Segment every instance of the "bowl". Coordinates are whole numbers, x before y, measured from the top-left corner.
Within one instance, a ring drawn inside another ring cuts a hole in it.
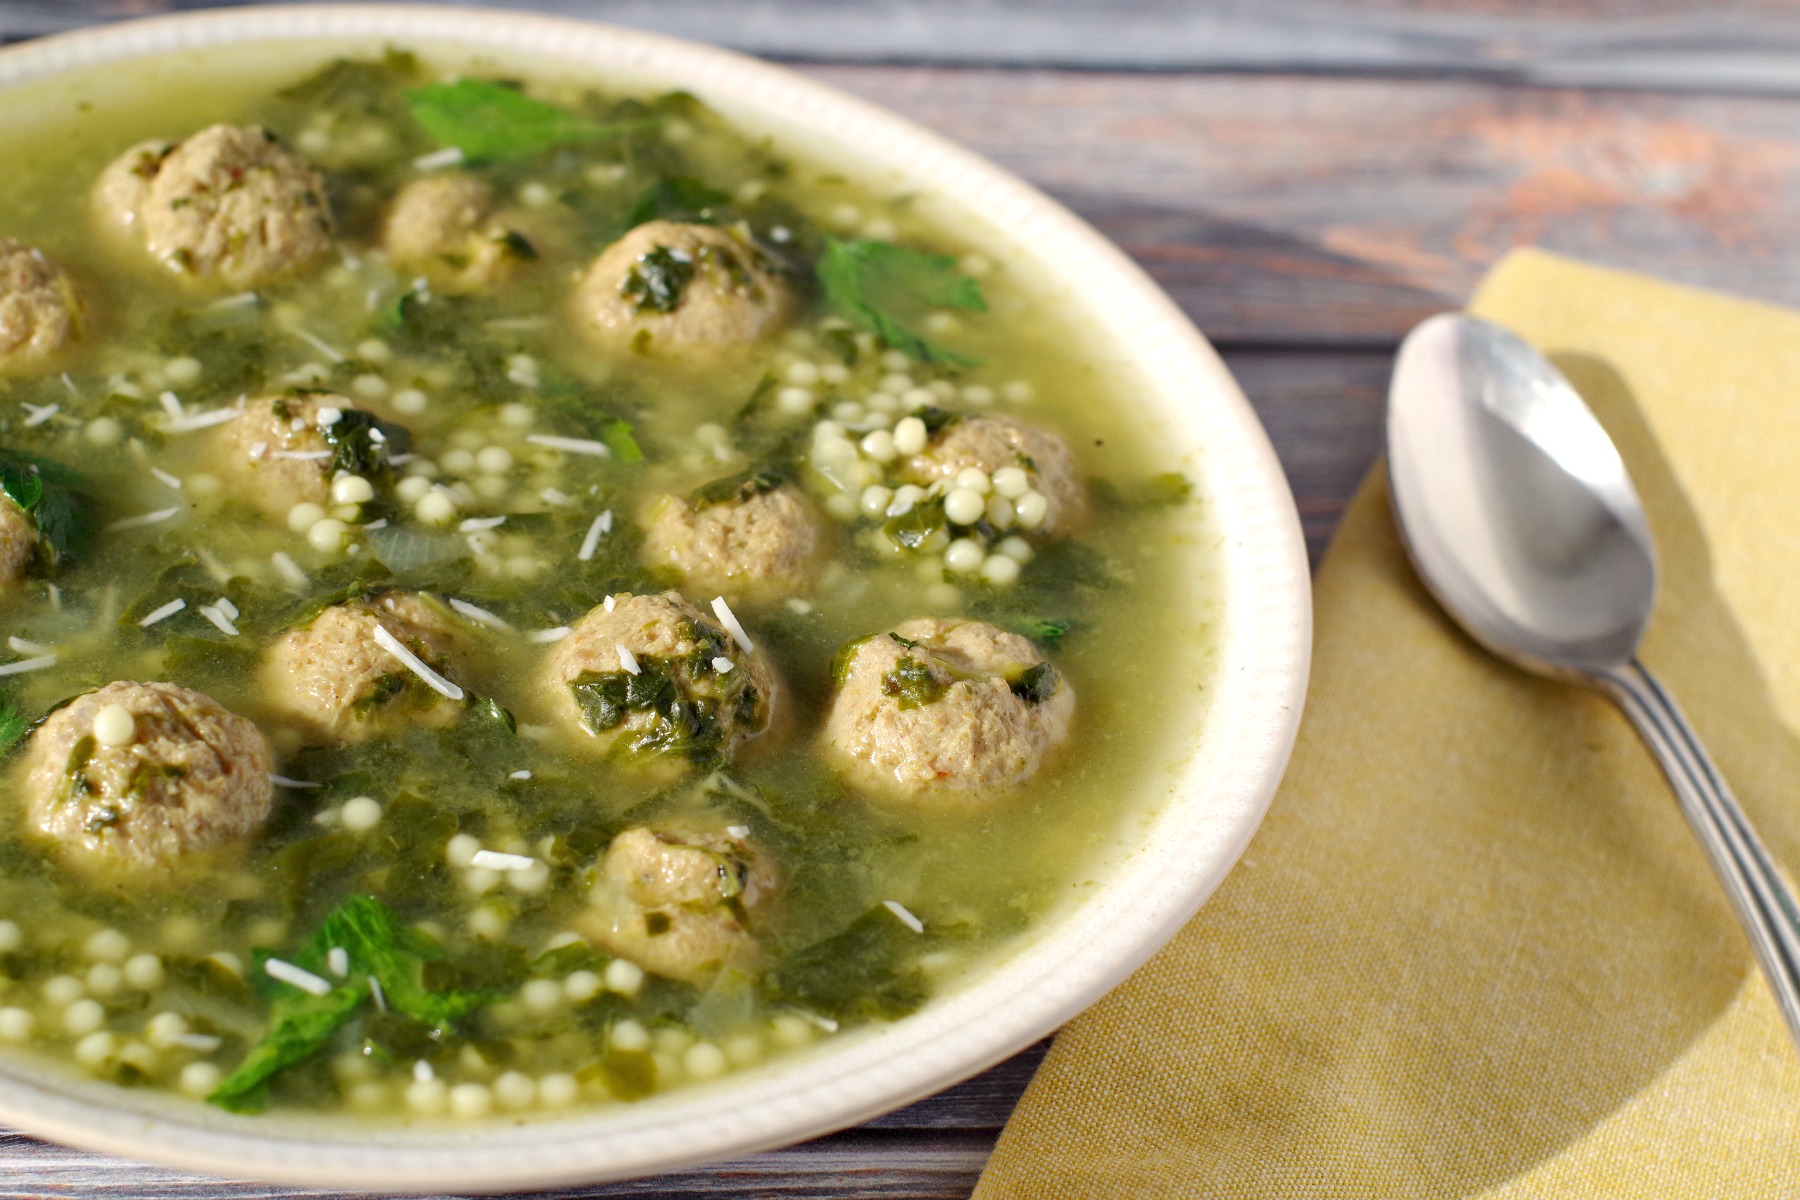
[[[654,1173],[800,1140],[863,1121],[969,1077],[1048,1034],[1114,987],[1172,936],[1221,882],[1256,829],[1283,771],[1302,709],[1310,646],[1310,586],[1300,526],[1282,471],[1254,414],[1215,352],[1159,288],[1107,240],[1056,203],[998,168],[893,115],[769,64],[708,47],[603,25],[507,12],[362,4],[233,9],[122,23],[0,50],[0,91],[12,120],[30,119],[34,104],[67,102],[58,77],[182,52],[317,42],[321,49],[365,50],[396,43],[440,54],[480,52],[486,65],[589,72],[625,87],[690,90],[742,126],[976,216],[1043,285],[1065,295],[1111,356],[1132,369],[1147,420],[1196,481],[1212,547],[1195,591],[1210,601],[1219,634],[1213,680],[1191,716],[1191,742],[1172,769],[1169,793],[1100,858],[1083,898],[1042,920],[1004,958],[897,1023],[860,1028],[747,1073],[639,1102],[552,1119],[479,1127],[369,1127],[323,1117],[283,1114],[245,1118],[20,1062],[0,1063],[0,1121],[51,1140],[205,1173],[372,1191],[490,1191],[570,1185]]]

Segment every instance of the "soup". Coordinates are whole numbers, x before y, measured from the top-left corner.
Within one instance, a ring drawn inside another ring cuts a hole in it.
[[[1128,394],[980,232],[736,131],[690,95],[618,96],[581,81],[464,76],[397,51],[289,67],[280,78],[147,79],[138,103],[92,100],[59,121],[9,135],[0,219],[0,560],[10,661],[0,662],[10,812],[0,840],[0,1039],[125,1085],[166,1088],[242,1113],[273,1106],[461,1120],[627,1101],[745,1069],[859,1025],[898,1019],[1004,952],[1038,917],[1079,896],[1088,864],[1161,783],[1163,723],[1207,685],[1206,600],[1190,595],[1191,490],[1133,427]]]

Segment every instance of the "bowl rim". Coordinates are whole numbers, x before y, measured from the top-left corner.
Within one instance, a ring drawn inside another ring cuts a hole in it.
[[[239,1117],[162,1100],[13,1063],[0,1068],[0,1121],[50,1140],[195,1171],[289,1184],[394,1191],[492,1191],[577,1185],[652,1174],[782,1145],[850,1126],[959,1082],[1036,1041],[1100,998],[1171,938],[1220,883],[1249,841],[1273,796],[1296,736],[1308,675],[1311,635],[1310,578],[1298,516],[1281,467],[1252,409],[1210,344],[1142,269],[1085,222],[1013,175],[894,114],[773,64],[697,43],[573,18],[477,8],[338,3],[206,10],[125,21],[0,48],[0,91],[87,67],[241,43],[380,40],[477,47],[586,70],[644,76],[699,92],[739,120],[790,125],[977,210],[1016,242],[1056,247],[1055,276],[1079,277],[1111,344],[1129,352],[1156,384],[1153,407],[1187,437],[1202,497],[1216,522],[1220,634],[1203,735],[1174,792],[1200,811],[1169,803],[1125,868],[1042,930],[1003,965],[896,1023],[850,1032],[772,1069],[618,1108],[480,1130],[434,1125],[359,1130],[348,1122],[285,1116]]]

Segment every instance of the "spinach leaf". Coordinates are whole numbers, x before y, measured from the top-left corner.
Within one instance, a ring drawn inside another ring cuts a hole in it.
[[[1029,704],[1035,705],[1050,699],[1056,691],[1060,681],[1060,675],[1054,666],[1047,662],[1041,662],[1028,668],[1017,678],[1009,681],[1010,690]]]
[[[601,142],[660,123],[657,118],[601,124],[524,94],[519,88],[495,81],[466,79],[447,84],[435,84],[407,90],[405,96],[414,120],[439,143],[457,147],[469,161],[500,161],[525,159],[563,145]]]
[[[997,623],[1049,649],[1059,648],[1065,636],[1075,628],[1075,622],[1066,619],[1024,616],[1004,617]]]
[[[615,460],[624,463],[644,462],[644,453],[636,440],[632,424],[601,405],[592,394],[592,387],[548,364],[541,364],[540,397],[554,410],[571,418],[578,427],[580,435],[600,440],[611,450]]]
[[[909,550],[918,550],[936,533],[946,528],[947,520],[943,497],[939,496],[914,503],[905,513],[887,519],[882,526],[884,534],[895,543]]]
[[[422,983],[423,964],[443,958],[445,953],[435,941],[401,924],[391,910],[379,900],[365,895],[352,896],[326,917],[302,959],[323,963],[332,948],[343,948],[349,960],[349,978],[374,977],[388,1006],[426,1024],[446,1025],[486,1003],[486,996],[466,991],[433,992]]]
[[[936,701],[942,696],[948,685],[939,679],[928,663],[909,655],[901,658],[891,670],[882,677],[881,688],[884,695],[897,698],[901,710],[922,707]]]
[[[265,1086],[278,1072],[312,1057],[327,1045],[335,1032],[349,1019],[368,996],[367,985],[361,984],[336,988],[322,997],[306,994],[284,995],[272,1006],[270,1031],[239,1065],[207,1098],[209,1102],[230,1111],[246,1113],[260,1110],[266,1099]]]
[[[829,239],[815,270],[827,306],[854,326],[882,338],[889,345],[920,361],[973,366],[979,361],[940,346],[915,332],[909,325],[931,308],[952,308],[983,313],[987,307],[977,282],[958,273],[956,259],[877,241],[844,241]]]
[[[781,472],[765,468],[761,468],[708,482],[690,493],[689,502],[696,509],[724,503],[748,501],[758,495],[775,491],[787,481]]]
[[[382,1007],[422,1025],[442,1030],[487,1002],[486,994],[467,990],[430,988],[425,981],[425,966],[445,956],[435,941],[405,926],[380,899],[355,894],[326,916],[316,934],[292,956],[293,963],[324,978],[332,978],[328,965],[334,948],[344,951],[348,968],[343,983],[321,997],[283,988],[272,1003],[270,1031],[208,1099],[223,1108],[243,1112],[258,1110],[266,1098],[265,1085],[278,1073],[319,1053],[379,987]]]
[[[878,906],[865,913],[841,932],[785,956],[765,975],[764,993],[772,1002],[793,1004],[823,1016],[841,1020],[895,1019],[916,1009],[930,995],[930,986],[917,961],[917,955],[932,945],[932,940],[905,927],[887,908]]]
[[[716,209],[730,201],[730,194],[713,188],[694,177],[683,176],[661,179],[647,190],[628,217],[629,224],[634,227],[655,219],[665,219],[683,222],[714,222]]]
[[[633,304],[636,311],[672,312],[679,306],[683,292],[692,279],[696,269],[691,254],[658,245],[639,257],[631,268],[621,286],[621,295]]]
[[[30,727],[30,722],[8,697],[0,693],[0,757],[4,755],[25,736]]]
[[[34,519],[40,542],[53,564],[77,552],[90,540],[97,528],[96,501],[87,493],[85,477],[69,468],[28,453],[0,449],[0,489]]]
[[[410,451],[410,434],[402,427],[385,422],[366,410],[345,408],[336,422],[318,427],[319,431],[332,452],[331,469],[375,480],[391,469],[392,457]]]

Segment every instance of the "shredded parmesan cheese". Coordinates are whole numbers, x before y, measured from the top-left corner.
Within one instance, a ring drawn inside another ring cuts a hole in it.
[[[342,978],[348,974],[349,964],[347,951],[341,947],[332,947],[329,951],[327,957],[328,968],[333,975]]]
[[[26,411],[27,417],[21,424],[26,428],[32,428],[40,425],[48,421],[60,411],[60,405],[55,403],[42,406],[37,406],[22,402],[21,407]]]
[[[270,977],[295,987],[312,995],[321,997],[330,993],[333,987],[328,981],[304,969],[280,959],[270,958],[264,961],[264,969]]]
[[[462,701],[465,696],[464,690],[435,671],[404,646],[395,636],[382,625],[378,624],[374,627],[373,636],[377,643],[397,658],[410,670],[435,691],[453,701]]]
[[[159,523],[175,516],[181,511],[177,506],[118,520],[106,527],[110,531],[117,531]]]
[[[447,603],[455,611],[478,624],[502,631],[510,631],[511,627],[501,618],[487,610],[457,598],[450,598]]]
[[[714,598],[711,602],[712,611],[736,643],[747,653],[754,652],[754,646],[743,627],[723,597],[719,596]]]
[[[305,586],[309,577],[285,551],[277,551],[272,554],[271,561],[277,571],[289,585],[296,588]]]
[[[610,509],[598,515],[591,524],[578,551],[577,557],[581,561],[589,561],[594,557],[600,538],[612,529],[612,513]]]
[[[530,631],[526,635],[527,639],[535,643],[544,644],[554,643],[569,635],[571,629],[567,626],[559,626],[554,628]]]
[[[552,435],[530,434],[525,440],[534,444],[571,453],[605,457],[611,457],[611,449],[602,442],[586,439],[579,439]]]
[[[922,934],[925,928],[922,921],[899,902],[892,900],[885,900],[882,905],[912,931],[917,934]]]
[[[415,169],[425,171],[458,165],[463,161],[463,150],[456,146],[450,146],[420,156],[414,159],[412,164]]]
[[[718,656],[712,659],[712,665],[715,670],[721,674],[728,673],[734,669],[734,664],[730,659],[723,656]]]
[[[187,608],[185,599],[178,598],[160,606],[144,616],[139,623],[141,627],[147,628]]]
[[[226,407],[188,414],[166,423],[163,427],[164,431],[170,433],[181,433],[202,430],[234,419],[241,415],[241,410],[233,407]]]
[[[483,518],[469,518],[462,521],[458,527],[460,532],[466,533],[491,529],[503,525],[507,519],[505,515]]]
[[[183,487],[183,480],[159,468],[150,468],[151,473],[158,481],[171,488],[179,490]]]
[[[528,856],[498,852],[484,849],[476,851],[470,861],[472,867],[505,872],[525,870],[537,865],[537,860]]]
[[[296,789],[316,789],[325,786],[321,782],[302,780],[271,774],[271,781],[278,786]]]
[[[641,673],[641,668],[634,654],[623,643],[615,643],[616,650],[622,668],[630,674],[637,675]]]
[[[58,662],[57,654],[47,654],[0,665],[0,676],[18,674],[52,667]]]
[[[231,618],[215,605],[200,605],[196,610],[219,630],[229,636],[238,636],[239,632],[233,623]]]

